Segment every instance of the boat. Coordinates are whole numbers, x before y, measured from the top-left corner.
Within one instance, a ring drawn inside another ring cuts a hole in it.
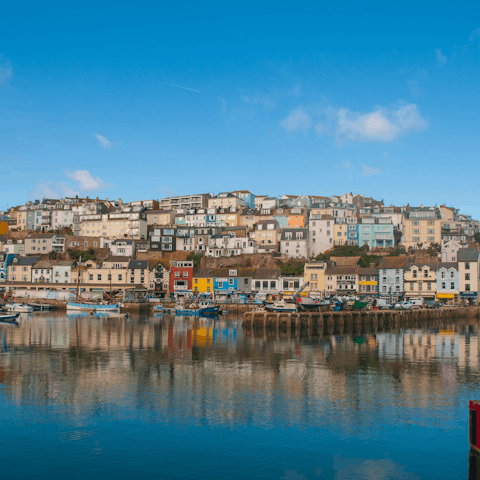
[[[278,301],[274,302],[271,306],[270,304],[265,305],[265,309],[270,312],[280,312],[293,313],[297,312],[297,307],[295,304],[291,303],[286,303],[286,302],[282,300],[283,301]]]
[[[10,303],[5,306],[6,310],[10,312],[30,313],[33,312],[33,307],[30,306],[25,304],[14,303]]]
[[[192,303],[189,307],[185,307],[184,304],[177,304],[175,310],[176,314],[181,315],[218,315],[220,310],[220,306],[216,305],[206,302],[201,302],[193,304]]]
[[[82,311],[105,312],[119,310],[119,305],[115,304],[103,304],[85,303],[67,302],[67,310]]]
[[[20,313],[10,314],[1,314],[0,312],[0,322],[15,323],[16,325],[17,321],[16,323],[17,318],[20,316]]]

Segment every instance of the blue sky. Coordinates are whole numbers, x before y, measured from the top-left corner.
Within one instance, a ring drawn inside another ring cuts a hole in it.
[[[479,103],[480,4],[476,1],[452,2],[301,2],[174,2],[141,3],[83,2],[74,7],[67,3],[11,3],[3,7],[0,34],[0,158],[2,182],[0,209],[36,198],[74,194],[131,200],[181,194],[247,189],[257,194],[341,194],[345,192],[362,193],[398,205],[447,203],[480,218],[477,187],[480,174]]]

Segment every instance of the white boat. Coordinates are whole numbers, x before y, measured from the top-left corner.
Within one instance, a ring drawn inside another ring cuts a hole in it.
[[[106,312],[119,310],[119,305],[115,304],[95,304],[85,303],[67,302],[67,310],[82,311]]]
[[[20,313],[9,314],[1,313],[0,314],[0,322],[15,323],[16,325],[17,321],[16,323],[17,318],[20,316]]]
[[[11,312],[29,313],[33,312],[33,307],[30,306],[25,304],[14,303],[10,303],[5,306],[6,309]]]
[[[280,301],[272,302],[274,303],[265,305],[265,309],[268,311],[273,312],[280,312],[293,313],[297,312],[297,307],[295,304],[291,303],[287,303],[284,300]]]

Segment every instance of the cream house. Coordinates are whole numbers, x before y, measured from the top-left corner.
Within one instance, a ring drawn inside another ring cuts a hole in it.
[[[414,297],[422,297],[426,299],[435,299],[437,287],[437,272],[438,264],[420,264],[408,264],[405,268],[404,274],[405,290],[405,298]]]
[[[403,234],[401,244],[407,249],[412,248],[415,250],[419,248],[428,248],[433,243],[441,244],[441,217],[440,210],[435,207],[429,207],[427,208],[423,207],[410,207],[404,212],[402,230]]]
[[[153,210],[145,212],[145,216],[147,221],[147,225],[159,225],[157,226],[164,225],[169,226],[175,224],[175,210]]]
[[[326,290],[325,285],[325,273],[327,265],[327,262],[315,261],[307,262],[304,266],[304,283],[309,282],[309,285],[304,289],[311,294],[323,292]]]
[[[259,249],[259,254],[263,251],[278,251],[279,238],[278,240],[280,230],[278,222],[275,220],[262,220],[257,223],[255,231],[250,232],[250,239],[256,241]]]
[[[144,212],[125,212],[106,214],[83,215],[80,220],[79,225],[79,235],[89,237],[107,237],[126,238],[143,239],[147,238],[147,223]]]
[[[15,257],[9,265],[8,268],[8,282],[32,282],[32,269],[36,262],[40,260],[39,256],[29,257]]]

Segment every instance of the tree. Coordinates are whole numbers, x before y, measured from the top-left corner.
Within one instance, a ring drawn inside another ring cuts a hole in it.
[[[188,254],[187,257],[187,261],[193,261],[193,263],[195,268],[199,268],[202,257],[202,255],[200,254]]]

